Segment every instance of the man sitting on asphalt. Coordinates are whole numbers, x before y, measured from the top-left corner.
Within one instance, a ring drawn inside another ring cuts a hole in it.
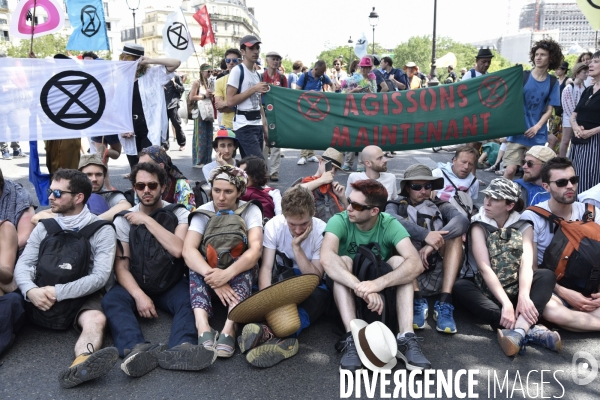
[[[138,377],[146,374],[159,365],[164,369],[185,370],[199,370],[211,365],[216,357],[215,351],[197,345],[198,336],[189,299],[189,283],[186,277],[182,257],[183,241],[188,228],[188,212],[183,205],[171,205],[160,198],[166,187],[167,176],[165,170],[158,165],[149,163],[139,163],[131,171],[130,180],[141,203],[126,212],[120,213],[114,221],[118,239],[123,247],[119,249],[115,263],[115,272],[118,282],[105,296],[102,302],[115,344],[121,357],[125,357],[120,368],[129,376]],[[174,315],[169,344],[152,344],[145,340],[136,317],[136,311],[143,318],[158,318],[157,307]]]
[[[441,292],[440,300],[434,304],[434,319],[437,323],[436,328],[439,332],[456,333],[456,326],[453,316],[452,289],[460,268],[462,259],[462,235],[468,231],[469,220],[452,205],[438,199],[431,200],[431,191],[443,188],[443,178],[433,177],[430,168],[421,164],[416,164],[407,169],[400,183],[400,201],[389,202],[385,211],[396,218],[409,233],[412,243],[418,251],[426,271],[413,283],[414,289],[414,312],[413,329],[424,329],[428,313],[428,301],[422,297]]]
[[[372,145],[364,148],[362,152],[362,157],[365,167],[365,172],[356,172],[349,175],[346,188],[346,197],[349,198],[352,191],[352,183],[360,180],[371,179],[376,180],[382,184],[386,189],[388,194],[388,200],[393,200],[398,197],[397,193],[396,178],[393,173],[387,173],[387,163],[388,159],[380,147]]]
[[[101,159],[99,154],[85,154],[80,157],[79,167],[78,170],[84,173],[92,183],[92,194],[87,204],[88,207],[92,213],[98,215],[102,220],[112,221],[114,217],[117,213],[128,209],[132,206],[121,192],[115,191],[105,188],[105,180],[107,173],[107,169]],[[57,216],[49,209],[37,213],[32,219],[32,224],[37,224],[41,219],[48,218],[53,218]]]
[[[346,333],[340,342],[344,344],[339,368],[354,371],[360,369],[362,365],[357,353],[353,337],[350,332],[350,321],[356,318],[356,295],[368,303],[368,309],[381,314],[384,305],[379,292],[390,287],[396,287],[396,306],[399,330],[397,337],[398,347],[397,357],[405,362],[407,369],[429,369],[431,365],[422,352],[419,340],[413,332],[413,288],[412,283],[424,270],[418,253],[412,244],[405,228],[392,216],[382,212],[389,196],[383,184],[371,179],[353,182],[353,190],[348,199],[350,204],[347,210],[332,217],[327,224],[321,250],[321,263],[327,275],[333,282],[333,293]],[[393,271],[373,281],[360,281],[352,272],[354,259],[358,246],[373,242],[379,243],[381,258],[392,267]],[[393,256],[395,250],[399,254]]]
[[[334,180],[336,172],[341,168],[343,157],[341,153],[332,148],[328,148],[320,157],[318,169],[315,175],[303,178],[300,184],[313,193],[315,205],[316,217],[326,222],[336,213],[344,211],[348,205],[347,200],[344,195],[345,193],[345,187],[338,182]]]
[[[544,319],[564,329],[575,332],[587,332],[600,331],[600,295],[596,286],[589,298],[581,293],[587,284],[579,279],[574,283],[571,278],[569,283],[565,283],[566,273],[563,279],[557,281],[553,295],[544,310],[542,315]],[[586,209],[586,204],[577,202],[577,191],[578,177],[570,160],[562,157],[556,157],[546,162],[541,171],[542,186],[550,193],[552,198],[536,205],[567,221],[583,220]],[[532,221],[534,225],[534,233],[533,246],[535,261],[534,265],[543,266],[544,256],[555,235],[548,225],[548,220],[530,210],[525,210],[521,216],[522,220]],[[594,222],[600,225],[600,210],[594,206]]]
[[[546,162],[556,157],[556,153],[548,147],[536,145],[531,147],[526,153],[523,165],[523,178],[514,181],[521,187],[521,197],[525,203],[525,207],[536,205],[542,202],[548,201],[551,197],[550,193],[544,189],[542,182],[541,173],[542,169]]]
[[[202,171],[205,179],[208,179],[211,171],[219,166],[228,165],[236,166],[235,158],[239,145],[239,143],[234,132],[230,129],[219,129],[213,136],[212,147],[216,154],[216,160],[203,166]]]
[[[455,195],[457,189],[463,192],[468,193],[473,201],[478,198],[479,188],[479,183],[476,177],[472,174],[473,167],[477,162],[479,155],[478,151],[469,145],[462,145],[457,148],[454,156],[451,162],[445,163],[438,163],[438,167],[432,171],[433,177],[440,177],[444,178],[444,188],[437,191],[432,191],[432,198],[436,197],[441,200],[450,202]]]
[[[111,276],[116,246],[116,236],[113,228],[89,211],[86,204],[92,192],[92,185],[86,175],[76,170],[57,169],[48,190],[51,210],[57,217],[44,220],[35,227],[30,236],[26,246],[15,267],[15,280],[26,301],[26,310],[30,321],[47,328],[62,329],[72,325],[80,334],[75,346],[75,359],[70,367],[59,374],[59,382],[62,387],[69,388],[106,374],[118,360],[118,351],[113,347],[101,349],[106,319],[101,307],[102,293]],[[80,256],[74,251],[87,249],[90,259]],[[63,277],[74,278],[73,274],[79,274],[77,278],[64,283],[58,283]]]
[[[286,191],[282,199],[282,214],[273,218],[266,223],[264,229],[262,260],[258,278],[259,291],[279,282],[279,278],[289,277],[280,261],[285,257],[293,264],[293,275],[315,274],[323,278],[323,268],[320,262],[320,253],[323,234],[326,224],[314,216],[315,208],[313,195],[304,187],[296,186]],[[269,367],[296,354],[285,349],[289,348],[298,349],[298,345],[289,343],[280,349],[273,346],[285,341],[276,337],[266,324],[246,324],[238,341],[242,353],[249,351],[247,358],[252,363]],[[297,342],[296,336],[304,329],[316,322],[329,306],[331,295],[324,284],[320,284],[308,298],[297,306],[301,324],[300,328],[293,337],[293,341]],[[280,352],[284,357],[276,357]],[[264,362],[255,358],[264,358]]]

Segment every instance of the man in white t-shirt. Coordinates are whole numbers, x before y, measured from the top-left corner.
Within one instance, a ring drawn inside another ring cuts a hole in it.
[[[457,189],[468,193],[474,201],[478,198],[479,188],[479,183],[476,178],[472,173],[473,167],[477,162],[479,155],[477,150],[468,145],[458,147],[451,162],[445,163],[438,163],[438,167],[432,171],[433,177],[444,177],[444,189],[432,192],[432,198],[437,197],[444,201],[449,201],[456,194],[456,187]]]
[[[349,197],[352,192],[352,183],[360,180],[371,179],[377,180],[379,182],[386,188],[388,195],[388,200],[394,200],[398,197],[396,180],[396,176],[392,173],[387,173],[387,164],[388,158],[386,158],[381,148],[377,146],[372,145],[364,148],[362,152],[362,156],[365,167],[365,172],[356,172],[349,175],[346,188],[346,197]]]
[[[240,41],[240,48],[243,58],[243,63],[232,69],[227,83],[226,100],[229,107],[235,108],[235,114],[233,122],[233,128],[240,145],[240,150],[242,158],[253,155],[264,159],[262,152],[263,144],[263,139],[268,140],[268,134],[264,112],[261,105],[261,95],[269,91],[269,85],[261,80],[260,75],[254,70],[254,66],[260,55],[260,41],[256,36],[246,35]]]
[[[183,241],[188,229],[188,211],[182,206],[167,210],[162,221],[150,216],[159,210],[166,208],[171,205],[160,198],[166,187],[167,176],[165,170],[155,163],[139,163],[131,170],[130,179],[140,202],[126,213],[120,213],[114,221],[117,237],[121,245],[117,250],[114,269],[118,282],[103,298],[102,307],[106,315],[114,342],[120,356],[124,358],[121,368],[130,377],[141,377],[159,365],[163,368],[175,370],[200,370],[212,364],[216,358],[215,351],[198,345],[198,333],[194,324],[194,316],[189,299],[189,281],[184,275],[186,270],[182,258]],[[136,315],[149,319],[158,318],[157,309],[173,313],[173,321],[168,345],[148,342],[144,337]],[[167,229],[164,225],[173,213],[177,220],[173,230]],[[160,269],[168,264],[168,271]]]
[[[584,288],[577,289],[577,287],[567,288],[558,281],[555,287],[554,294],[546,306],[543,313],[544,319],[568,330],[577,332],[588,331],[600,331],[600,295],[597,288],[588,298],[581,293]],[[577,188],[578,178],[570,160],[562,157],[557,157],[548,161],[544,166],[541,173],[543,187],[552,195],[550,200],[537,204],[540,207],[565,220],[569,221],[582,220],[586,211],[586,205],[577,201]],[[555,234],[549,230],[548,220],[527,209],[522,215],[520,219],[533,221],[534,227],[534,249],[535,265],[542,266],[545,253]],[[600,210],[594,207],[594,222],[600,225]],[[585,285],[586,281],[579,284]]]
[[[309,190],[301,186],[296,186],[286,191],[282,199],[282,213],[268,221],[264,228],[262,260],[258,282],[260,290],[291,276],[305,274],[315,274],[322,278],[324,272],[320,262],[320,250],[326,224],[313,216],[315,212],[314,198]],[[253,364],[270,367],[285,359],[295,355],[298,347],[296,338],[276,338],[270,327],[264,324],[253,323],[245,326],[238,341],[242,353],[247,352],[247,360]],[[325,312],[331,301],[331,294],[322,282],[307,299],[297,306],[301,325],[295,336],[313,323]],[[286,269],[291,263],[293,270]]]
[[[476,59],[476,63],[475,67],[463,74],[461,80],[466,80],[480,76],[486,74],[491,64],[492,59],[494,56],[492,52],[489,48],[481,48],[478,52]]]

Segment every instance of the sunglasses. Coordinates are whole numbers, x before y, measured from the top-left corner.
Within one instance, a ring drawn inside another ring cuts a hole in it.
[[[532,168],[535,165],[544,165],[544,163],[533,163],[533,162],[529,160],[525,160],[523,163],[523,167],[525,165],[527,165],[528,168]]]
[[[409,185],[411,189],[415,191],[419,191],[425,188],[425,190],[429,190],[432,189],[432,183],[427,183],[425,184],[411,184]]]
[[[240,59],[238,58],[225,58],[225,62],[228,64],[233,62],[234,63],[239,63]]]
[[[158,188],[159,184],[158,182],[154,181],[150,182],[136,182],[134,185],[135,189],[139,191],[143,191],[144,190],[146,186],[151,190],[154,190]]]
[[[347,201],[350,206],[356,211],[362,211],[372,209],[376,207],[374,206],[365,205],[349,200],[351,199],[347,198]]]
[[[55,189],[54,190],[49,188],[47,190],[47,196],[54,195],[55,198],[58,199],[62,197],[62,194],[66,193],[70,194],[74,194],[74,192],[61,190]]]
[[[566,187],[569,181],[572,185],[574,185],[578,184],[579,180],[579,176],[572,176],[571,178],[565,179],[567,178],[557,180],[555,181],[549,181],[549,183],[555,183],[557,187]]]

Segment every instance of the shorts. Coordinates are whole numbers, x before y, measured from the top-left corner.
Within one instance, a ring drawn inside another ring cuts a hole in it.
[[[100,290],[88,296],[87,297],[83,305],[82,305],[77,313],[73,323],[73,327],[76,331],[81,332],[81,329],[78,323],[78,319],[82,312],[90,310],[98,311],[103,312],[102,305],[101,306],[104,291]]]
[[[572,309],[572,306],[567,302],[555,293],[553,291],[552,295],[559,299],[566,308],[571,309]]]
[[[526,152],[530,149],[530,147],[517,143],[509,142],[506,149],[505,153],[503,157],[503,161],[506,166],[513,165],[522,165],[523,160]]]
[[[113,135],[110,135],[94,137],[91,137],[91,141],[95,143],[103,143],[111,145],[121,144],[120,143],[117,133]]]
[[[563,113],[562,123],[562,127],[565,128],[571,128],[570,118],[570,114],[568,117],[566,114],[567,113]]]

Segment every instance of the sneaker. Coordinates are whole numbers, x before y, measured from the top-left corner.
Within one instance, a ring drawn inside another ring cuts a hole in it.
[[[198,338],[198,345],[201,345],[208,349],[214,349],[216,346],[217,340],[219,336],[219,332],[211,328],[210,332],[205,332],[201,335]]]
[[[84,382],[95,379],[106,374],[115,364],[119,358],[118,350],[114,347],[110,347],[94,352],[92,346],[92,352],[84,353],[77,357],[69,368],[59,374],[59,384],[64,388],[72,388]]]
[[[217,356],[216,350],[212,348],[207,348],[201,345],[193,345],[189,343],[185,343],[161,352],[157,356],[160,367],[164,369],[174,370],[197,371],[201,370],[211,365],[215,360]]]
[[[26,153],[25,155],[23,151],[20,147],[18,148],[13,150],[13,157],[27,157]]]
[[[251,323],[245,325],[242,331],[242,333],[238,338],[238,343],[241,353],[244,353],[262,344],[275,337],[273,333],[270,328],[266,325],[262,324]]]
[[[6,160],[10,160],[12,159],[12,155],[10,153],[9,149],[4,149],[6,150],[2,150],[2,159]]]
[[[427,300],[422,298],[423,299],[414,299],[413,323],[413,329],[421,330],[425,328],[426,321],[428,317],[428,304]]]
[[[357,167],[357,172],[364,172],[365,170],[365,168],[363,167]]]
[[[362,363],[357,352],[353,337],[352,335],[349,335],[342,343],[343,346],[341,350],[343,354],[340,361],[339,368],[340,370],[344,369],[352,372],[362,369]]]
[[[526,336],[527,341],[531,343],[545,347],[553,351],[558,352],[562,350],[562,341],[560,336],[558,332],[549,330],[549,329],[542,325],[538,324],[531,327]]]
[[[319,161],[319,160],[316,156],[312,156],[310,157],[309,157],[307,161],[318,163]]]
[[[504,329],[498,329],[497,334],[498,341],[502,349],[506,355],[510,357],[514,356],[518,353],[524,353],[526,341],[524,337],[519,333],[514,330]]]
[[[246,358],[249,363],[255,367],[266,368],[272,367],[280,362],[297,354],[299,348],[299,344],[297,338],[287,338],[283,339],[274,337],[263,344],[250,350],[247,355]]]
[[[305,165],[307,161],[305,157],[299,157],[301,158],[297,161],[297,165]]]
[[[218,338],[215,349],[218,357],[227,358],[232,357],[235,352],[235,337],[222,333],[221,333]]]
[[[274,173],[270,176],[270,180],[274,182],[275,182],[279,181],[278,174],[279,173]]]
[[[350,171],[351,169],[352,168],[348,165],[344,164],[342,167],[342,170],[345,171]]]
[[[167,349],[167,345],[163,344],[139,343],[130,351],[121,364],[121,369],[128,375],[132,377],[139,377],[144,375],[156,368],[159,364],[157,356],[163,351]]]
[[[434,305],[434,312],[433,319],[437,322],[436,329],[437,331],[447,333],[456,333],[457,331],[455,322],[453,316],[453,312],[454,308],[452,304],[446,302],[442,302],[436,301]]]
[[[397,339],[398,348],[397,357],[404,361],[407,370],[419,370],[431,368],[431,364],[424,356],[419,342],[424,340],[420,337],[417,337],[414,333],[410,332],[405,334],[405,336]]]

